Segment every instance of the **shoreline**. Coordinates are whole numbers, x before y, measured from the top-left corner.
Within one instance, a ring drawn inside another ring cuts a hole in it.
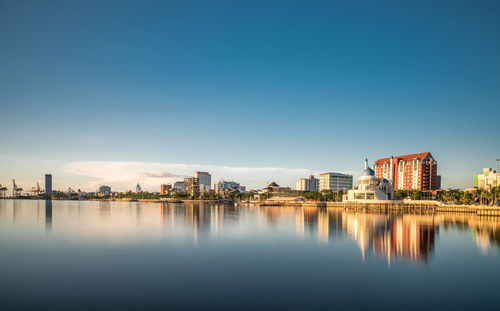
[[[162,200],[152,199],[88,199],[86,200],[53,200],[56,201],[91,201],[114,202],[162,203],[183,204],[224,204],[233,205],[237,207],[280,207],[284,206],[291,207],[318,208],[341,208],[345,210],[357,212],[388,212],[421,213],[429,214],[440,213],[454,213],[475,214],[481,216],[491,216],[500,217],[500,206],[472,205],[466,205],[446,204],[439,201],[418,201],[391,203],[376,203],[354,202],[304,202],[270,201],[243,201],[219,200],[189,200],[167,199]],[[36,199],[0,198],[0,200],[40,200]]]

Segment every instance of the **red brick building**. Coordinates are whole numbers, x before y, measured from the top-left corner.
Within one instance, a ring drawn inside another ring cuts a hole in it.
[[[437,175],[437,163],[429,151],[424,153],[421,153],[399,156],[380,159],[376,160],[374,166],[374,170],[377,178],[385,178],[392,182],[395,190],[438,190],[440,187],[440,176]]]

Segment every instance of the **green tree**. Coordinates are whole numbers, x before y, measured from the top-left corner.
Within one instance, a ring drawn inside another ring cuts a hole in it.
[[[500,201],[500,186],[496,186],[491,189],[493,201],[493,205],[498,205]]]
[[[171,197],[175,199],[185,199],[189,198],[189,194],[185,192],[179,192],[181,193],[175,192],[177,193],[174,193]]]
[[[396,198],[399,200],[405,199],[407,196],[407,192],[404,190],[396,190],[395,193]]]
[[[420,200],[422,197],[422,192],[419,190],[413,190],[411,193],[411,199],[414,200]]]
[[[461,204],[470,204],[472,201],[472,194],[469,192],[462,191],[460,194],[460,196],[459,200]]]

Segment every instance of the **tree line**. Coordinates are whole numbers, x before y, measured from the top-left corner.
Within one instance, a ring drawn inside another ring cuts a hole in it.
[[[397,199],[404,199],[409,198],[413,200],[436,200],[451,204],[463,204],[468,205],[472,204],[485,205],[497,205],[500,201],[500,186],[489,189],[476,189],[472,191],[458,190],[443,190],[437,193],[436,197],[432,197],[432,193],[416,190],[396,190],[395,195]]]

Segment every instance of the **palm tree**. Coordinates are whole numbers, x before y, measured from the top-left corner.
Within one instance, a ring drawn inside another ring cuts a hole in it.
[[[447,202],[448,200],[448,191],[446,190],[444,190],[442,191],[440,196],[442,201]]]
[[[473,193],[472,194],[472,200],[473,204],[477,204],[480,203],[481,193],[481,189],[475,189]]]
[[[471,193],[463,191],[463,192],[460,193],[460,203],[463,204],[469,204],[471,202],[472,198],[472,197]]]
[[[492,206],[494,201],[493,198],[493,192],[491,188],[491,190],[485,191],[486,195],[487,205],[490,205],[490,202]]]
[[[491,189],[493,204],[494,205],[498,206],[498,203],[500,199],[500,186],[496,186]]]
[[[489,199],[490,199],[490,195],[489,191],[485,189],[481,189],[479,192],[479,195],[480,205],[488,205]]]

